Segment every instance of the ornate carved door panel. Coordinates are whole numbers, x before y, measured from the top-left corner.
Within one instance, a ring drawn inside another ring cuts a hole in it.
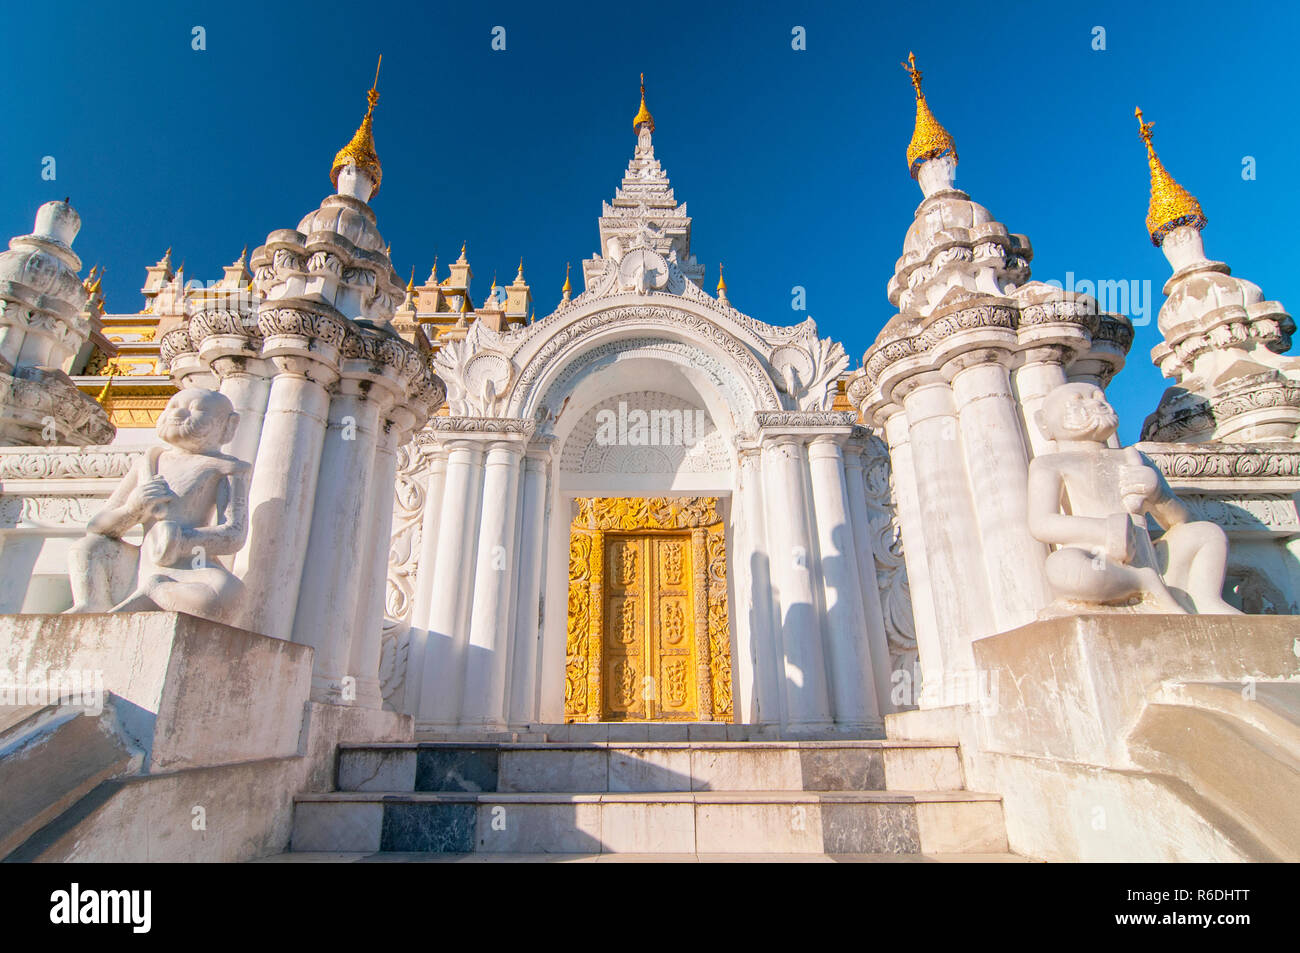
[[[609,568],[603,617],[605,621],[603,653],[605,695],[602,716],[611,720],[642,719],[676,719],[697,720],[694,604],[690,566],[691,544],[690,535],[645,533],[637,535],[605,535],[606,564]]]
[[[580,500],[571,531],[569,608],[566,674],[566,721],[635,720],[732,720],[730,638],[727,616],[725,530],[716,510],[716,498],[598,498]]]

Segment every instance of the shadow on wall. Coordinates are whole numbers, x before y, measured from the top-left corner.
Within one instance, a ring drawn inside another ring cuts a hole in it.
[[[757,724],[767,720],[774,724],[782,724],[782,714],[780,710],[780,692],[777,693],[777,710],[770,713],[762,711],[760,701],[766,687],[778,678],[778,660],[774,651],[771,658],[764,658],[764,651],[758,634],[768,630],[778,604],[779,594],[772,586],[769,559],[764,553],[756,552],[750,556],[750,573],[752,589],[749,614],[750,650],[751,662],[755,676],[755,690],[751,692],[751,698],[747,720]]]

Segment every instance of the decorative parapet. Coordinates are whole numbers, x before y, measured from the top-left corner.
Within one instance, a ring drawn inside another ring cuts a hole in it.
[[[1235,444],[1211,442],[1194,444],[1145,442],[1135,445],[1158,467],[1195,519],[1208,520],[1223,528],[1230,541],[1225,597],[1250,614],[1294,614],[1300,611],[1300,598],[1294,583],[1295,540],[1300,539],[1300,515],[1297,511],[1297,500],[1300,495],[1300,443]]]
[[[1193,444],[1144,442],[1134,445],[1158,467],[1175,489],[1218,486],[1229,489],[1250,486],[1266,487],[1275,492],[1300,490],[1300,444],[1271,445],[1267,444],[1233,444],[1215,443]]]
[[[99,510],[120,481],[146,449],[57,446],[0,448],[0,533],[9,532],[52,539],[78,537],[84,534],[87,523]],[[5,575],[19,571],[17,566],[7,565],[0,545],[0,578],[5,578],[8,585],[24,588],[25,576],[14,578]],[[32,568],[26,565],[24,572],[29,576]],[[62,568],[63,560],[52,560]]]
[[[145,452],[144,448],[136,449],[88,447],[56,446],[49,447],[0,448],[0,492],[8,489],[7,484],[12,481],[119,479],[127,473],[138,457]]]
[[[1246,536],[1290,538],[1300,536],[1300,520],[1295,499],[1292,495],[1281,493],[1200,494],[1183,492],[1179,497],[1189,508],[1193,519],[1210,521],[1219,525],[1233,538],[1241,538]]]
[[[1133,339],[1132,323],[1122,315],[1100,312],[1095,299],[1031,282],[1003,297],[968,296],[954,304],[937,307],[927,315],[903,311],[889,321],[864,356],[863,369],[848,384],[848,398],[863,409],[864,419],[873,420],[886,408],[898,402],[894,391],[901,382],[917,375],[942,373],[948,363],[973,351],[980,360],[993,358],[1014,366],[1022,352],[1053,349],[1071,376],[1090,377],[1104,385],[1121,369]]]
[[[427,427],[437,433],[507,435],[532,436],[536,428],[536,421],[530,419],[458,416],[432,417]],[[421,433],[420,438],[429,439]]]
[[[754,415],[755,425],[760,431],[781,430],[791,430],[825,432],[827,428],[846,428],[847,433],[858,425],[858,414],[850,411],[821,411],[813,412],[791,411],[759,411]]]

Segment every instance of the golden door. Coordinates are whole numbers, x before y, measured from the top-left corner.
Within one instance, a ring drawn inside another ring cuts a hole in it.
[[[697,720],[694,604],[691,535],[649,533],[634,535],[605,535],[606,587],[604,613],[603,653],[604,718],[611,720]]]
[[[687,720],[732,722],[733,716],[725,527],[714,497],[633,498],[577,498],[570,536],[565,683],[565,721]]]

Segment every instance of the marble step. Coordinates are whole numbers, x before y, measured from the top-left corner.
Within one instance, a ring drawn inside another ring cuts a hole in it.
[[[846,853],[836,854],[814,853],[616,853],[594,854],[567,853],[474,853],[382,852],[287,852],[256,859],[252,863],[603,863],[955,863],[1035,863],[1039,861],[1011,853],[879,854]]]
[[[467,728],[437,728],[417,725],[415,739],[421,742],[502,742],[679,742],[770,741],[783,740],[779,727],[770,725],[732,724],[717,722],[596,722],[598,723],[532,724],[520,729],[491,731]],[[859,730],[827,729],[798,735],[795,740],[878,740],[884,738],[883,731],[865,733]]]
[[[336,787],[339,791],[440,792],[686,792],[744,790],[828,791],[911,790],[942,791],[965,787],[956,744],[876,741],[788,742],[673,742],[344,744],[340,746]]]
[[[606,853],[711,854],[715,853],[912,854],[1004,853],[1008,850],[1000,797],[969,792],[803,791],[592,793],[419,793],[339,792],[296,797],[290,849],[295,852]]]

